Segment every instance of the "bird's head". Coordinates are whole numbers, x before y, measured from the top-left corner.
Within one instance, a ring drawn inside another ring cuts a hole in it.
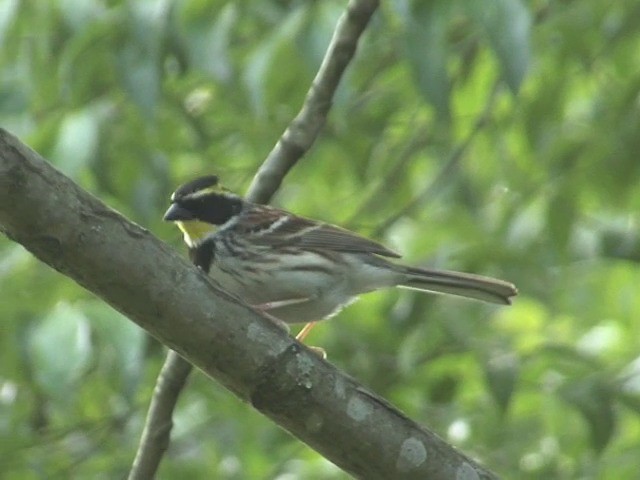
[[[183,233],[185,242],[190,248],[196,247],[204,240],[221,226],[228,222],[239,214],[242,208],[242,199],[220,185],[218,177],[214,175],[201,177],[180,186],[171,196],[171,205],[163,217],[164,221],[173,221]]]

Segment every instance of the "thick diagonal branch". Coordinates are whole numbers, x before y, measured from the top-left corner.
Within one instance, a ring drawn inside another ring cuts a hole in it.
[[[20,243],[42,261],[91,291],[244,400],[355,477],[371,479],[428,478],[432,479],[469,478],[496,478],[468,458],[373,394],[298,343],[270,321],[217,289],[208,278],[169,247],[86,192],[5,131],[0,129],[0,230],[11,239]]]
[[[379,0],[351,0],[345,12],[340,18],[322,63],[311,85],[301,109],[280,138],[255,176],[249,190],[248,199],[258,203],[266,203],[276,191],[285,175],[305,153],[309,150],[323,128],[336,91],[346,69],[355,54],[359,39],[379,4]]]

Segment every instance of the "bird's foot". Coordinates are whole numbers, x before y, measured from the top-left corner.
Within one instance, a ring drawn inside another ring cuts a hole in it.
[[[325,350],[321,347],[312,346],[308,346],[308,348],[320,357],[321,359],[326,360],[327,358],[327,354]]]
[[[305,325],[296,336],[295,338],[302,343],[311,330],[318,322],[310,322]],[[321,347],[312,346],[308,346],[310,349],[324,360],[327,358],[327,354],[325,350]]]

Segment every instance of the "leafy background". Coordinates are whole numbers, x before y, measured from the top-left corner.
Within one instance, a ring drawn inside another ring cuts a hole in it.
[[[324,346],[331,361],[506,478],[638,478],[637,456],[640,445],[640,324],[638,212],[640,208],[640,7],[632,1],[567,0],[421,1],[383,1],[342,84],[321,139],[286,179],[274,203],[299,213],[341,224],[385,242],[414,263],[494,275],[515,282],[522,293],[510,309],[461,300],[399,291],[371,294],[313,332],[309,343]],[[54,0],[43,2],[0,0],[0,122],[88,190],[181,250],[180,233],[160,221],[170,193],[178,183],[214,170],[234,189],[241,192],[299,107],[345,4],[341,1],[268,0],[259,2],[200,0]],[[124,318],[67,279],[40,264],[19,246],[0,238],[0,460],[5,478],[123,478],[133,457],[156,375],[164,357],[163,348]],[[198,373],[180,400],[172,443],[159,478],[342,479],[347,475]]]

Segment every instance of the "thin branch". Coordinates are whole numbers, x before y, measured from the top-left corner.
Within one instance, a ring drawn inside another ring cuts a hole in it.
[[[419,426],[381,398],[370,392],[292,338],[267,318],[216,287],[211,278],[196,269],[171,248],[85,191],[4,130],[0,130],[0,231],[23,246],[41,260],[92,292],[245,401],[355,477],[371,479],[429,478],[433,480],[457,478],[497,478],[431,432]]]
[[[342,77],[356,50],[358,41],[361,35],[379,4],[378,0],[352,0],[339,21],[323,61],[306,97],[301,110],[285,131],[255,176],[247,196],[248,200],[258,203],[267,203],[279,187],[285,175],[310,148],[324,126],[333,98]],[[144,429],[129,476],[129,480],[142,480],[153,477],[169,444],[172,424],[172,417],[180,391],[191,370],[189,363],[178,355],[169,351],[156,385]],[[171,378],[173,382],[166,382],[165,377]]]
[[[157,379],[156,384],[149,408],[140,442],[132,467],[128,476],[129,480],[142,480],[154,478],[161,460],[169,445],[170,435],[173,425],[172,416],[180,394],[192,369],[192,365],[172,350],[169,350]]]
[[[306,97],[302,108],[287,128],[257,172],[249,189],[248,199],[258,203],[266,203],[279,187],[284,176],[306,152],[310,149],[324,125],[339,83],[356,50],[359,39],[373,14],[379,6],[379,0],[350,0],[345,12],[340,18],[326,54]]]

